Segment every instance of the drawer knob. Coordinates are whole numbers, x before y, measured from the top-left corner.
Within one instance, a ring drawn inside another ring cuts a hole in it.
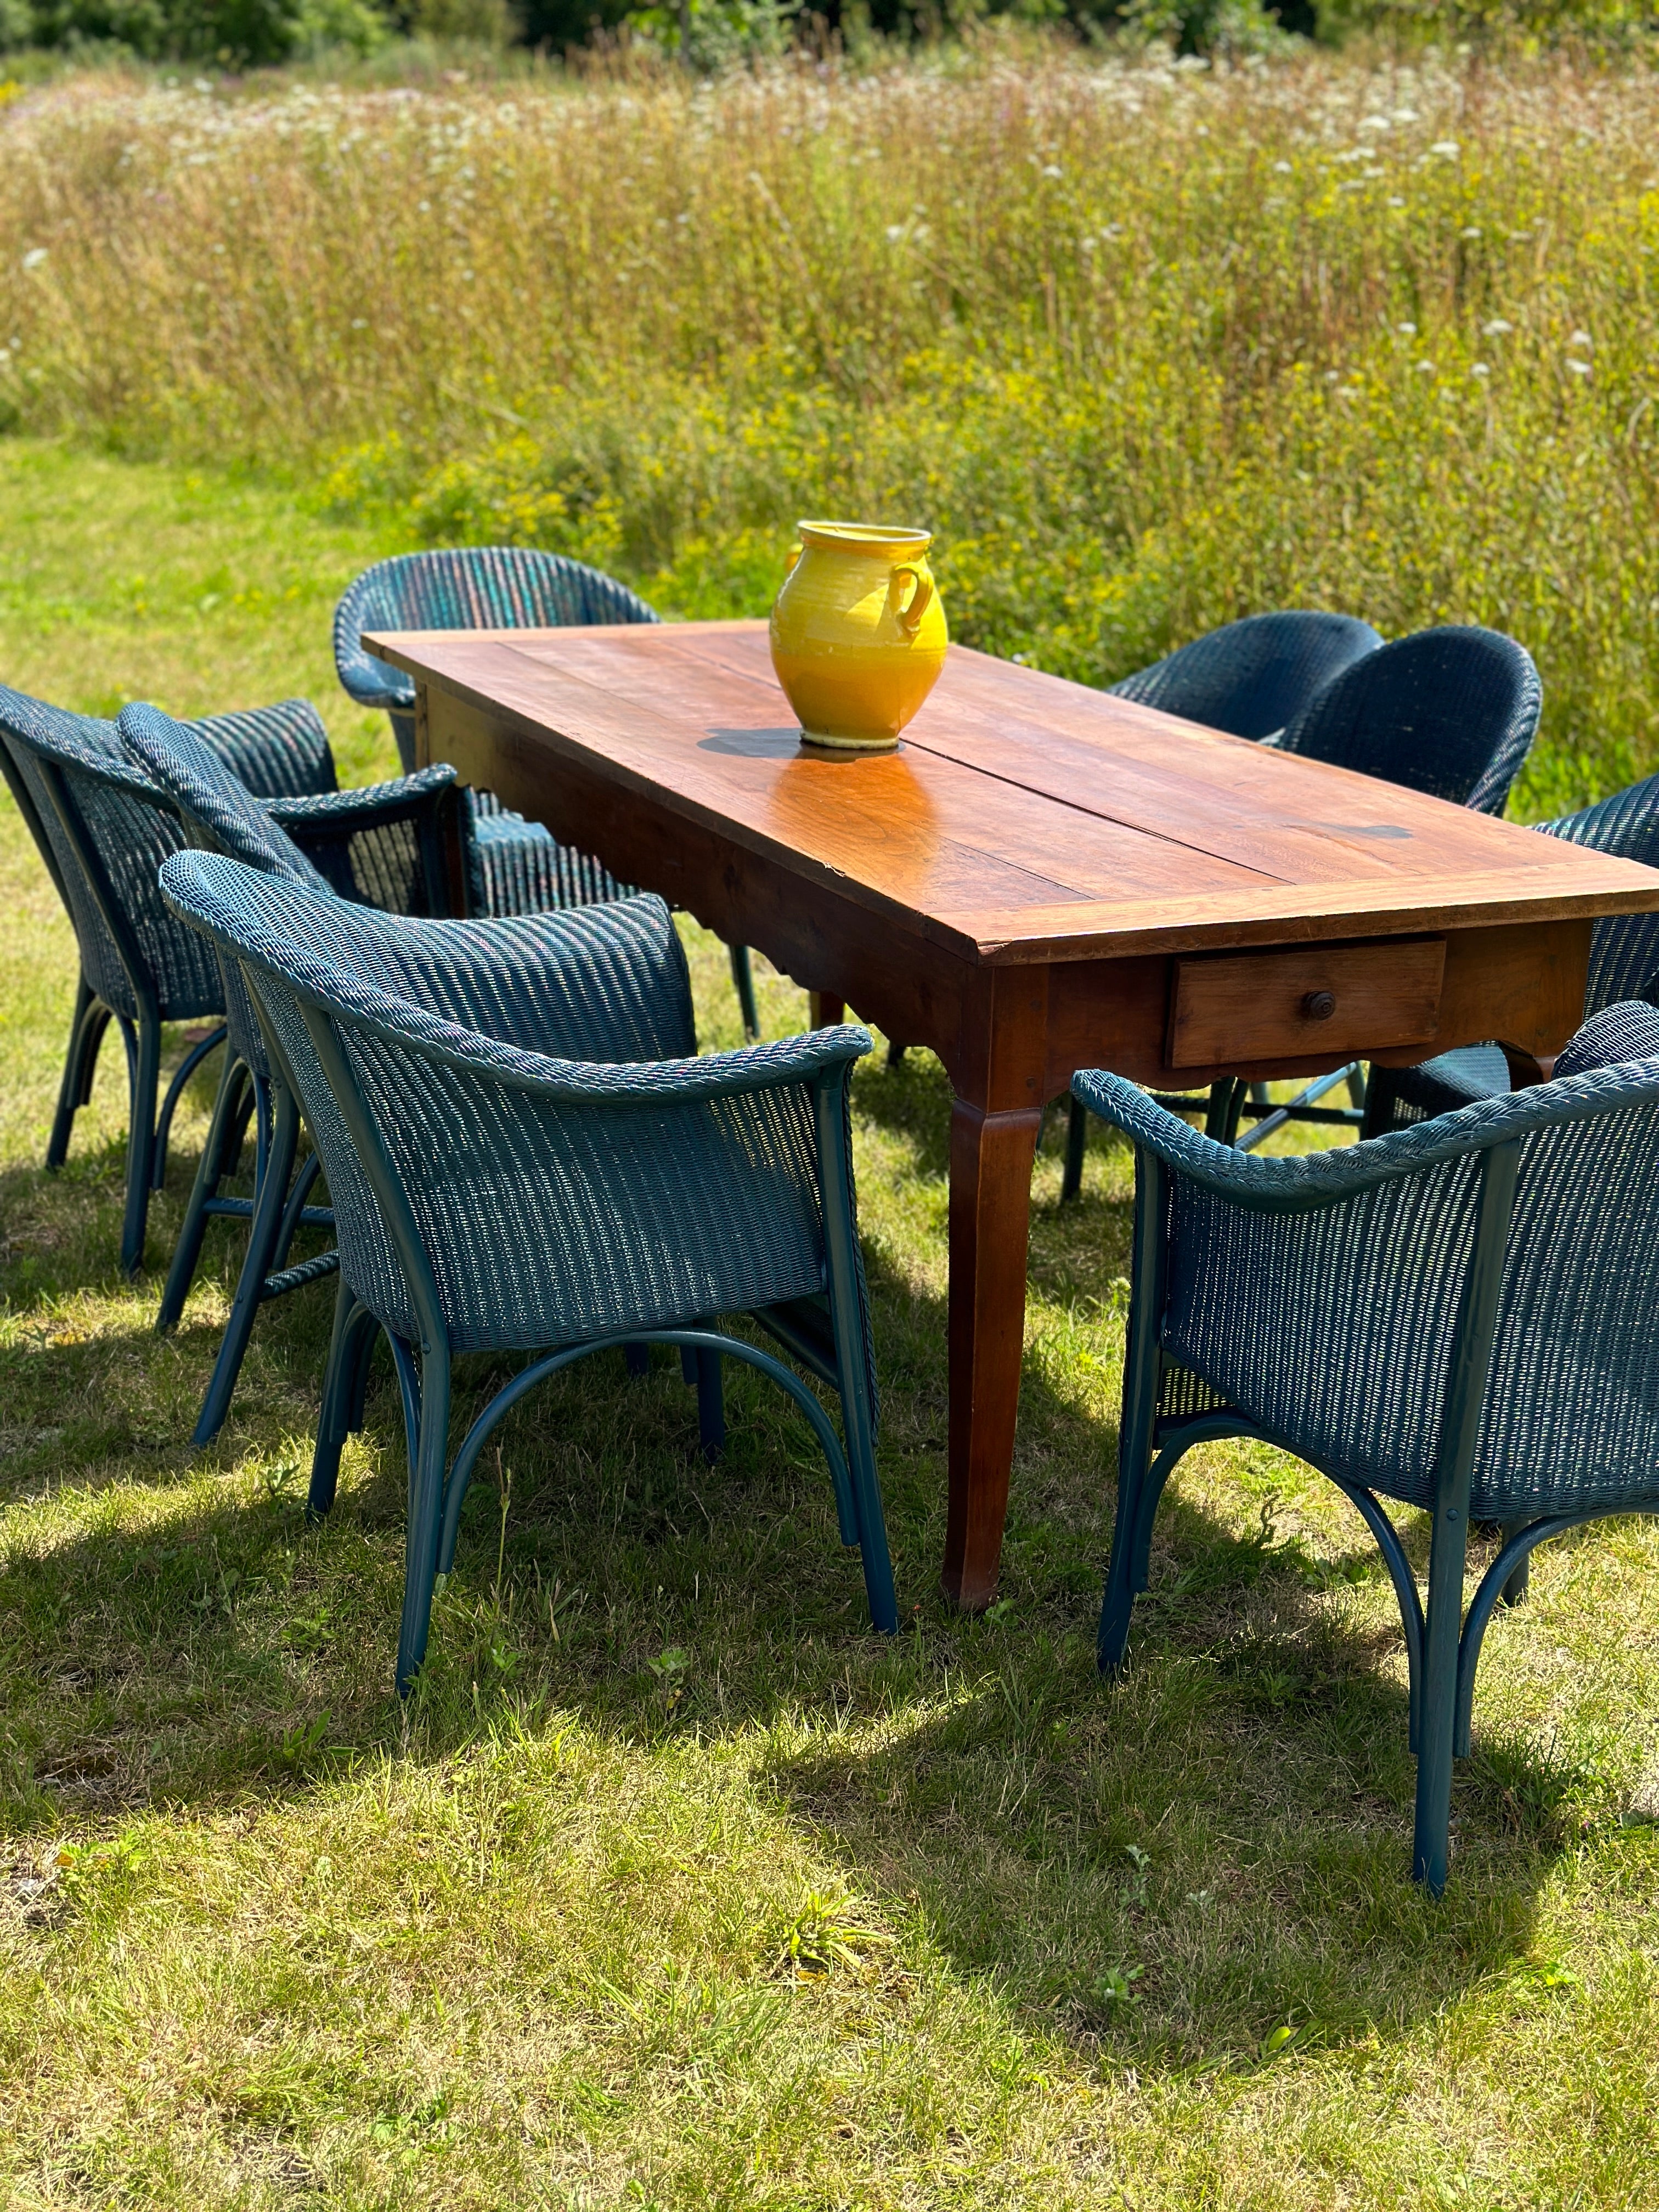
[[[1335,1013],[1337,1003],[1335,994],[1328,989],[1320,989],[1307,994],[1303,1003],[1303,1011],[1309,1020],[1318,1022],[1330,1019]]]

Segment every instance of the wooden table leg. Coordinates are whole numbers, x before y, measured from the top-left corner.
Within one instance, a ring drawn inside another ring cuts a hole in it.
[[[809,1012],[810,1026],[815,1030],[841,1024],[845,1019],[844,1000],[816,991],[809,993]]]
[[[1031,1175],[1042,1121],[1043,1057],[1047,1017],[1047,970],[1002,971],[987,985],[980,1049],[958,1073],[951,1133],[949,1343],[950,1388],[949,1500],[943,1583],[947,1595],[965,1610],[982,1610],[995,1595],[1014,1443],[1022,1362]]]

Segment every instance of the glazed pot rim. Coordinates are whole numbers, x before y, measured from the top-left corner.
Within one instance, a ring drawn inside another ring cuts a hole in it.
[[[874,554],[913,549],[918,553],[925,552],[933,542],[933,533],[919,527],[889,526],[825,520],[803,520],[797,523],[797,531],[804,543]]]

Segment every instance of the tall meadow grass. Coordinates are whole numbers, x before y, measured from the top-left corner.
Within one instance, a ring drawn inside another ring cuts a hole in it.
[[[859,75],[802,64],[707,84],[646,72],[608,81],[354,92],[299,86],[256,97],[77,80],[13,101],[0,124],[0,422],[294,472],[337,507],[400,510],[412,539],[507,538],[547,544],[625,572],[678,612],[763,611],[796,515],[816,509],[897,514],[934,528],[956,635],[1100,683],[1209,625],[1269,604],[1350,607],[1392,633],[1439,620],[1483,620],[1520,635],[1544,670],[1547,727],[1517,810],[1535,814],[1630,779],[1659,760],[1659,78],[1555,61],[1368,63],[1314,54],[1231,71],[1026,46],[939,56]]]

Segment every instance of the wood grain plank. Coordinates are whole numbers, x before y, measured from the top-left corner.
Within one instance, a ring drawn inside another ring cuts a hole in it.
[[[522,632],[409,633],[367,641],[491,723],[495,757],[515,762],[513,801],[582,842],[558,794],[580,766],[587,799],[605,780],[799,878],[804,894],[833,892],[985,963],[1013,965],[1279,942],[1429,933],[1470,921],[1492,924],[1659,908],[1659,874],[1327,765],[1275,754],[1055,678],[959,649],[900,753],[838,763],[801,752],[770,672],[763,624],[731,623]]]

